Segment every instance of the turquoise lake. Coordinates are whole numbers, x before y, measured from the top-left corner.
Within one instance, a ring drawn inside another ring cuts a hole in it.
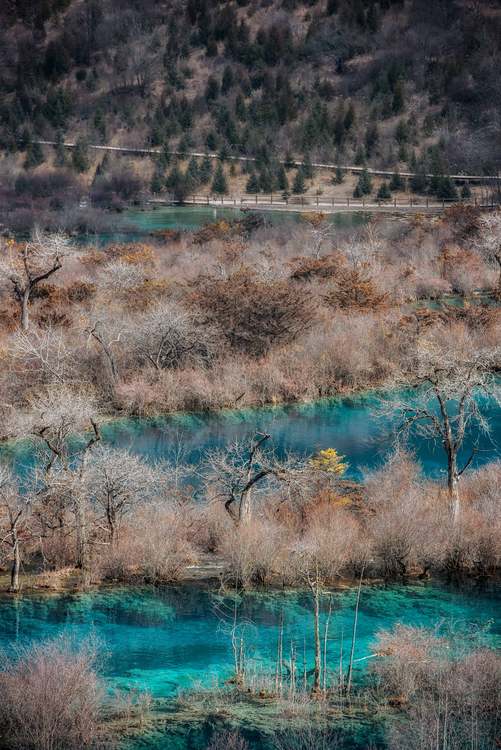
[[[377,416],[378,401],[374,394],[351,398],[340,398],[300,405],[239,410],[202,414],[181,414],[163,418],[115,420],[102,425],[103,439],[110,444],[124,448],[143,456],[151,462],[174,459],[180,450],[182,460],[197,469],[202,462],[208,450],[223,447],[236,440],[250,439],[258,432],[266,432],[271,435],[277,453],[281,455],[289,451],[308,457],[320,449],[334,447],[349,461],[348,477],[360,479],[365,470],[381,466],[394,448],[398,419]],[[500,458],[501,434],[501,407],[493,401],[483,401],[483,412],[489,420],[490,434],[471,432],[467,434],[460,459],[466,461],[475,446],[476,452],[472,468]],[[444,476],[445,462],[443,450],[440,445],[413,437],[409,444],[426,475],[438,478]],[[12,461],[21,476],[26,474],[34,461],[33,451],[28,443],[4,445],[1,450],[4,460]]]
[[[292,641],[301,655],[306,642],[306,664],[311,667],[313,658],[311,600],[308,593],[290,592],[268,594],[250,593],[239,599],[222,598],[204,588],[186,587],[138,590],[119,588],[75,595],[37,596],[0,600],[0,647],[9,651],[13,646],[63,635],[80,644],[94,637],[100,646],[102,675],[111,688],[148,690],[155,699],[171,700],[181,690],[220,684],[232,674],[232,655],[229,630],[233,619],[235,600],[237,604],[238,633],[244,637],[249,671],[273,671],[281,619],[284,623],[284,642],[288,648]],[[501,646],[501,624],[499,620],[501,590],[461,590],[424,584],[418,585],[362,588],[355,658],[362,659],[370,654],[377,632],[400,623],[437,629],[437,633],[452,636],[466,648],[482,645]],[[350,645],[356,591],[333,592],[328,657],[333,672],[338,668],[341,640],[346,667]],[[152,738],[145,738],[133,743],[133,747],[171,748],[168,729]],[[358,673],[366,668],[369,661],[357,661]],[[325,622],[328,597],[324,596],[322,618]],[[176,744],[176,748],[199,746]]]
[[[245,215],[239,209],[210,207],[206,206],[166,206],[150,210],[143,210],[131,209],[123,212],[117,220],[117,227],[113,232],[96,235],[81,236],[80,241],[84,243],[106,245],[112,242],[129,242],[138,241],[153,232],[168,229],[187,231],[197,230],[204,225],[224,219],[231,219],[240,218]],[[340,228],[358,227],[368,221],[370,214],[366,212],[341,212],[328,215],[328,220]],[[272,225],[295,224],[302,221],[300,212],[288,211],[261,211],[266,221]]]

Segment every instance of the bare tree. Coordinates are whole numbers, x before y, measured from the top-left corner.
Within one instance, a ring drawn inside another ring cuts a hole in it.
[[[24,373],[29,372],[37,373],[39,383],[64,383],[72,376],[74,361],[73,354],[68,347],[63,330],[54,329],[50,326],[46,328],[33,327],[28,332],[21,329],[15,332],[12,338],[10,350],[17,369]]]
[[[485,259],[489,263],[498,268],[498,280],[496,294],[497,298],[501,298],[501,209],[494,212],[482,215],[478,220],[478,235],[475,244],[476,249]]]
[[[293,483],[302,474],[303,462],[295,457],[290,457],[280,460],[271,449],[265,446],[272,437],[267,434],[258,434],[253,440],[244,442],[236,441],[227,448],[210,452],[207,456],[208,477],[209,483],[215,485],[216,491],[215,497],[223,499],[225,508],[236,525],[250,520],[252,507],[252,491],[259,485],[263,485],[268,479],[268,490],[270,481]]]
[[[447,461],[447,484],[454,524],[459,520],[460,510],[459,479],[474,458],[475,449],[462,467],[458,467],[458,456],[463,445],[468,427],[488,432],[489,425],[482,412],[478,395],[490,395],[499,400],[499,388],[493,373],[498,366],[501,353],[499,348],[478,348],[478,342],[472,341],[465,328],[459,325],[441,326],[419,342],[414,355],[408,364],[406,373],[399,383],[398,395],[384,402],[384,411],[398,413],[402,420],[398,430],[399,435],[407,436],[412,429],[421,437],[427,440],[438,441],[445,453]],[[409,389],[414,389],[415,395],[411,395]]]
[[[311,254],[315,259],[319,259],[322,248],[326,243],[333,243],[335,235],[335,230],[334,225],[323,213],[315,213],[311,214],[306,214],[303,219],[309,227],[308,238],[311,249]]]
[[[103,320],[96,320],[86,329],[89,339],[93,339],[99,346],[104,355],[109,366],[113,383],[118,383],[118,368],[116,360],[115,351],[116,346],[120,343],[123,335],[123,331],[121,327],[117,327],[112,320],[106,318]]]
[[[82,486],[82,480],[89,452],[101,438],[99,428],[95,418],[98,409],[92,398],[87,394],[65,387],[52,387],[31,397],[31,410],[18,416],[18,434],[30,435],[38,441],[43,450],[42,459],[43,467],[37,478],[40,486],[34,489],[39,496],[66,498],[72,509],[75,520],[76,542],[76,563],[87,577],[89,571],[89,563],[85,498]]]
[[[129,335],[132,346],[141,359],[145,360],[158,370],[189,364],[203,365],[209,363],[216,354],[216,337],[211,328],[206,325],[202,326],[195,316],[174,303],[170,302],[157,305],[129,324]]]
[[[64,257],[70,253],[73,249],[69,239],[61,233],[53,234],[45,234],[38,228],[34,230],[31,240],[19,246],[15,243],[7,243],[7,250],[6,257],[0,264],[0,276],[11,282],[15,297],[20,307],[20,320],[22,329],[26,331],[29,327],[29,304],[34,289],[42,282],[48,279],[62,267]]]
[[[28,533],[27,522],[30,508],[29,501],[21,496],[14,478],[9,470],[4,467],[0,467],[0,548],[7,548],[11,561],[10,592],[19,592],[19,577],[21,561],[21,546]]]
[[[125,450],[115,449],[102,445],[94,452],[93,459],[88,465],[85,480],[86,489],[92,503],[103,514],[110,544],[114,546],[122,520],[140,504],[155,496],[159,488],[159,474],[152,469],[140,458]]]

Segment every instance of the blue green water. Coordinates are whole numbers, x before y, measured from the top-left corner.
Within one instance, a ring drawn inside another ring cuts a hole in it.
[[[332,447],[345,456],[349,464],[347,476],[354,479],[361,478],[365,470],[381,466],[394,448],[398,418],[378,417],[376,396],[367,395],[350,398],[340,398],[299,405],[240,410],[229,410],[208,414],[179,414],[164,418],[115,420],[104,424],[102,430],[104,440],[112,445],[129,449],[151,461],[172,460],[180,454],[183,461],[198,469],[208,450],[223,447],[236,440],[250,439],[258,432],[265,432],[271,435],[274,447],[280,456],[290,451],[306,457],[321,449]],[[501,407],[493,401],[483,401],[483,411],[490,424],[490,435],[472,429],[467,433],[459,463],[467,460],[474,445],[477,451],[472,464],[472,468],[500,458],[501,436]],[[411,436],[409,446],[419,461],[425,474],[437,478],[443,477],[446,465],[443,450],[440,445]],[[12,460],[20,476],[26,474],[34,461],[33,448],[27,443],[18,443],[2,447],[3,459]]]
[[[198,206],[167,206],[151,210],[139,210],[131,209],[124,212],[118,220],[117,229],[112,232],[100,234],[96,237],[91,235],[80,238],[82,242],[98,243],[104,245],[114,242],[126,242],[137,241],[153,232],[168,229],[187,231],[194,231],[207,224],[224,219],[235,219],[245,216],[239,209]],[[358,226],[368,221],[369,214],[361,212],[340,213],[330,214],[327,218],[339,228]],[[267,222],[273,225],[301,222],[301,213],[292,211],[263,212]]]
[[[233,621],[235,601],[239,635],[243,635],[249,673],[273,671],[281,619],[284,624],[284,654],[292,642],[296,646],[300,668],[305,646],[307,668],[313,664],[311,598],[306,592],[253,593],[238,599],[222,598],[207,590],[196,587],[180,587],[155,590],[119,588],[75,595],[37,596],[0,600],[0,647],[9,651],[13,646],[64,635],[80,644],[94,637],[100,646],[101,671],[109,687],[146,690],[156,699],[173,699],[179,691],[220,684],[232,674],[233,659],[229,632]],[[437,629],[439,633],[454,636],[455,641],[472,647],[481,644],[497,647],[501,646],[500,589],[461,591],[429,584],[386,587],[362,587],[355,659],[362,659],[371,654],[377,632],[400,623]],[[333,672],[337,670],[342,639],[345,667],[348,658],[356,592],[332,592],[332,615],[329,632],[328,661]],[[370,661],[356,661],[358,675]],[[322,628],[325,621],[328,597],[323,599]],[[155,747],[170,747],[156,741]]]

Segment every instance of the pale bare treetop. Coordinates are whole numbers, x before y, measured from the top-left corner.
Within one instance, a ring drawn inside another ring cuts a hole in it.
[[[140,266],[125,262],[120,260],[107,263],[99,277],[98,282],[101,287],[111,292],[119,293],[133,289],[143,283],[146,277],[144,270]]]
[[[16,432],[17,436],[43,435],[57,437],[58,441],[65,441],[82,430],[89,429],[99,413],[98,407],[94,395],[75,389],[63,384],[49,386],[29,397],[27,410],[18,413],[16,421]]]
[[[66,336],[62,330],[49,326],[45,328],[34,327],[28,331],[20,329],[14,333],[10,341],[10,353],[14,362],[15,369],[21,373],[29,371],[38,373],[40,383],[49,382],[55,382],[64,383],[72,376],[75,362],[73,353],[67,345]]]
[[[476,249],[480,252],[490,261],[501,263],[501,210],[497,210],[492,212],[484,214],[478,219],[478,236],[475,243]]]
[[[4,241],[1,249],[2,253],[0,264],[0,274],[12,281],[16,279],[20,282],[24,281],[25,276],[32,277],[43,275],[56,264],[60,264],[65,257],[74,252],[74,246],[69,238],[61,232],[49,234],[37,227],[33,230],[31,238],[20,246],[12,242]]]
[[[234,521],[238,523],[250,515],[250,501],[251,493],[260,489],[269,492],[271,487],[285,483],[292,492],[303,476],[304,462],[300,457],[294,456],[277,457],[272,447],[266,446],[271,437],[266,434],[259,434],[251,441],[236,441],[226,448],[208,452],[206,458],[206,474],[212,499],[219,499],[223,501],[227,511]]]
[[[0,247],[0,277],[12,284],[13,291],[20,308],[20,319],[22,330],[28,330],[29,324],[29,306],[32,293],[36,286],[50,277],[62,267],[64,257],[74,251],[74,247],[68,237],[61,233],[49,234],[45,233],[39,228],[35,228],[30,240],[20,245],[9,240]]]

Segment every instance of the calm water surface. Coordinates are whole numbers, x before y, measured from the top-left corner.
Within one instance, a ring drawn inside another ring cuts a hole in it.
[[[289,451],[308,456],[321,449],[334,447],[349,461],[348,477],[360,479],[365,470],[379,467],[394,449],[397,419],[378,416],[378,400],[374,394],[349,398],[340,398],[299,405],[216,412],[212,414],[180,414],[164,418],[115,420],[102,426],[103,439],[112,445],[128,449],[152,462],[171,460],[180,455],[183,461],[198,469],[208,450],[223,447],[236,440],[249,440],[259,431],[270,434],[278,454],[284,454]],[[467,434],[461,458],[466,461],[474,445],[477,451],[473,463],[473,468],[500,458],[501,434],[501,407],[494,402],[484,401],[483,413],[487,415],[490,425],[490,434],[482,434],[477,431]],[[445,464],[442,446],[413,437],[409,442],[426,475],[440,478],[444,474]],[[4,458],[13,462],[19,474],[26,474],[34,462],[33,448],[27,443],[3,446],[1,452]]]
[[[244,215],[239,209],[196,206],[168,206],[152,210],[135,210],[131,209],[123,212],[117,222],[124,226],[111,233],[84,236],[79,239],[82,243],[107,245],[112,242],[130,242],[139,241],[146,236],[155,231],[170,229],[186,231],[196,230],[205,225],[223,219],[231,219],[240,218]],[[346,228],[360,226],[369,220],[371,214],[362,212],[328,214],[328,220],[340,228]],[[262,212],[268,222],[274,225],[295,224],[301,221],[301,213],[281,211],[281,212],[266,211]]]
[[[93,637],[99,643],[103,674],[110,687],[147,690],[157,699],[173,699],[180,690],[220,683],[232,674],[232,656],[229,632],[236,602],[239,633],[244,636],[250,671],[273,670],[281,618],[284,623],[284,643],[294,642],[300,655],[306,642],[306,661],[310,668],[313,662],[311,600],[309,594],[298,592],[247,595],[241,599],[225,599],[199,587],[181,587],[160,590],[119,588],[75,595],[37,596],[0,600],[0,647],[8,651],[17,645],[64,635],[80,644]],[[356,660],[369,655],[377,633],[398,623],[434,628],[442,634],[455,635],[457,643],[468,645],[486,644],[497,648],[501,643],[501,625],[499,619],[501,590],[464,591],[428,584],[418,585],[362,588]],[[337,669],[342,638],[346,657],[349,649],[356,591],[333,592],[329,647],[332,670]],[[136,746],[170,747],[168,741],[157,736],[149,745],[145,739]],[[368,661],[356,662],[359,670],[365,669]]]

